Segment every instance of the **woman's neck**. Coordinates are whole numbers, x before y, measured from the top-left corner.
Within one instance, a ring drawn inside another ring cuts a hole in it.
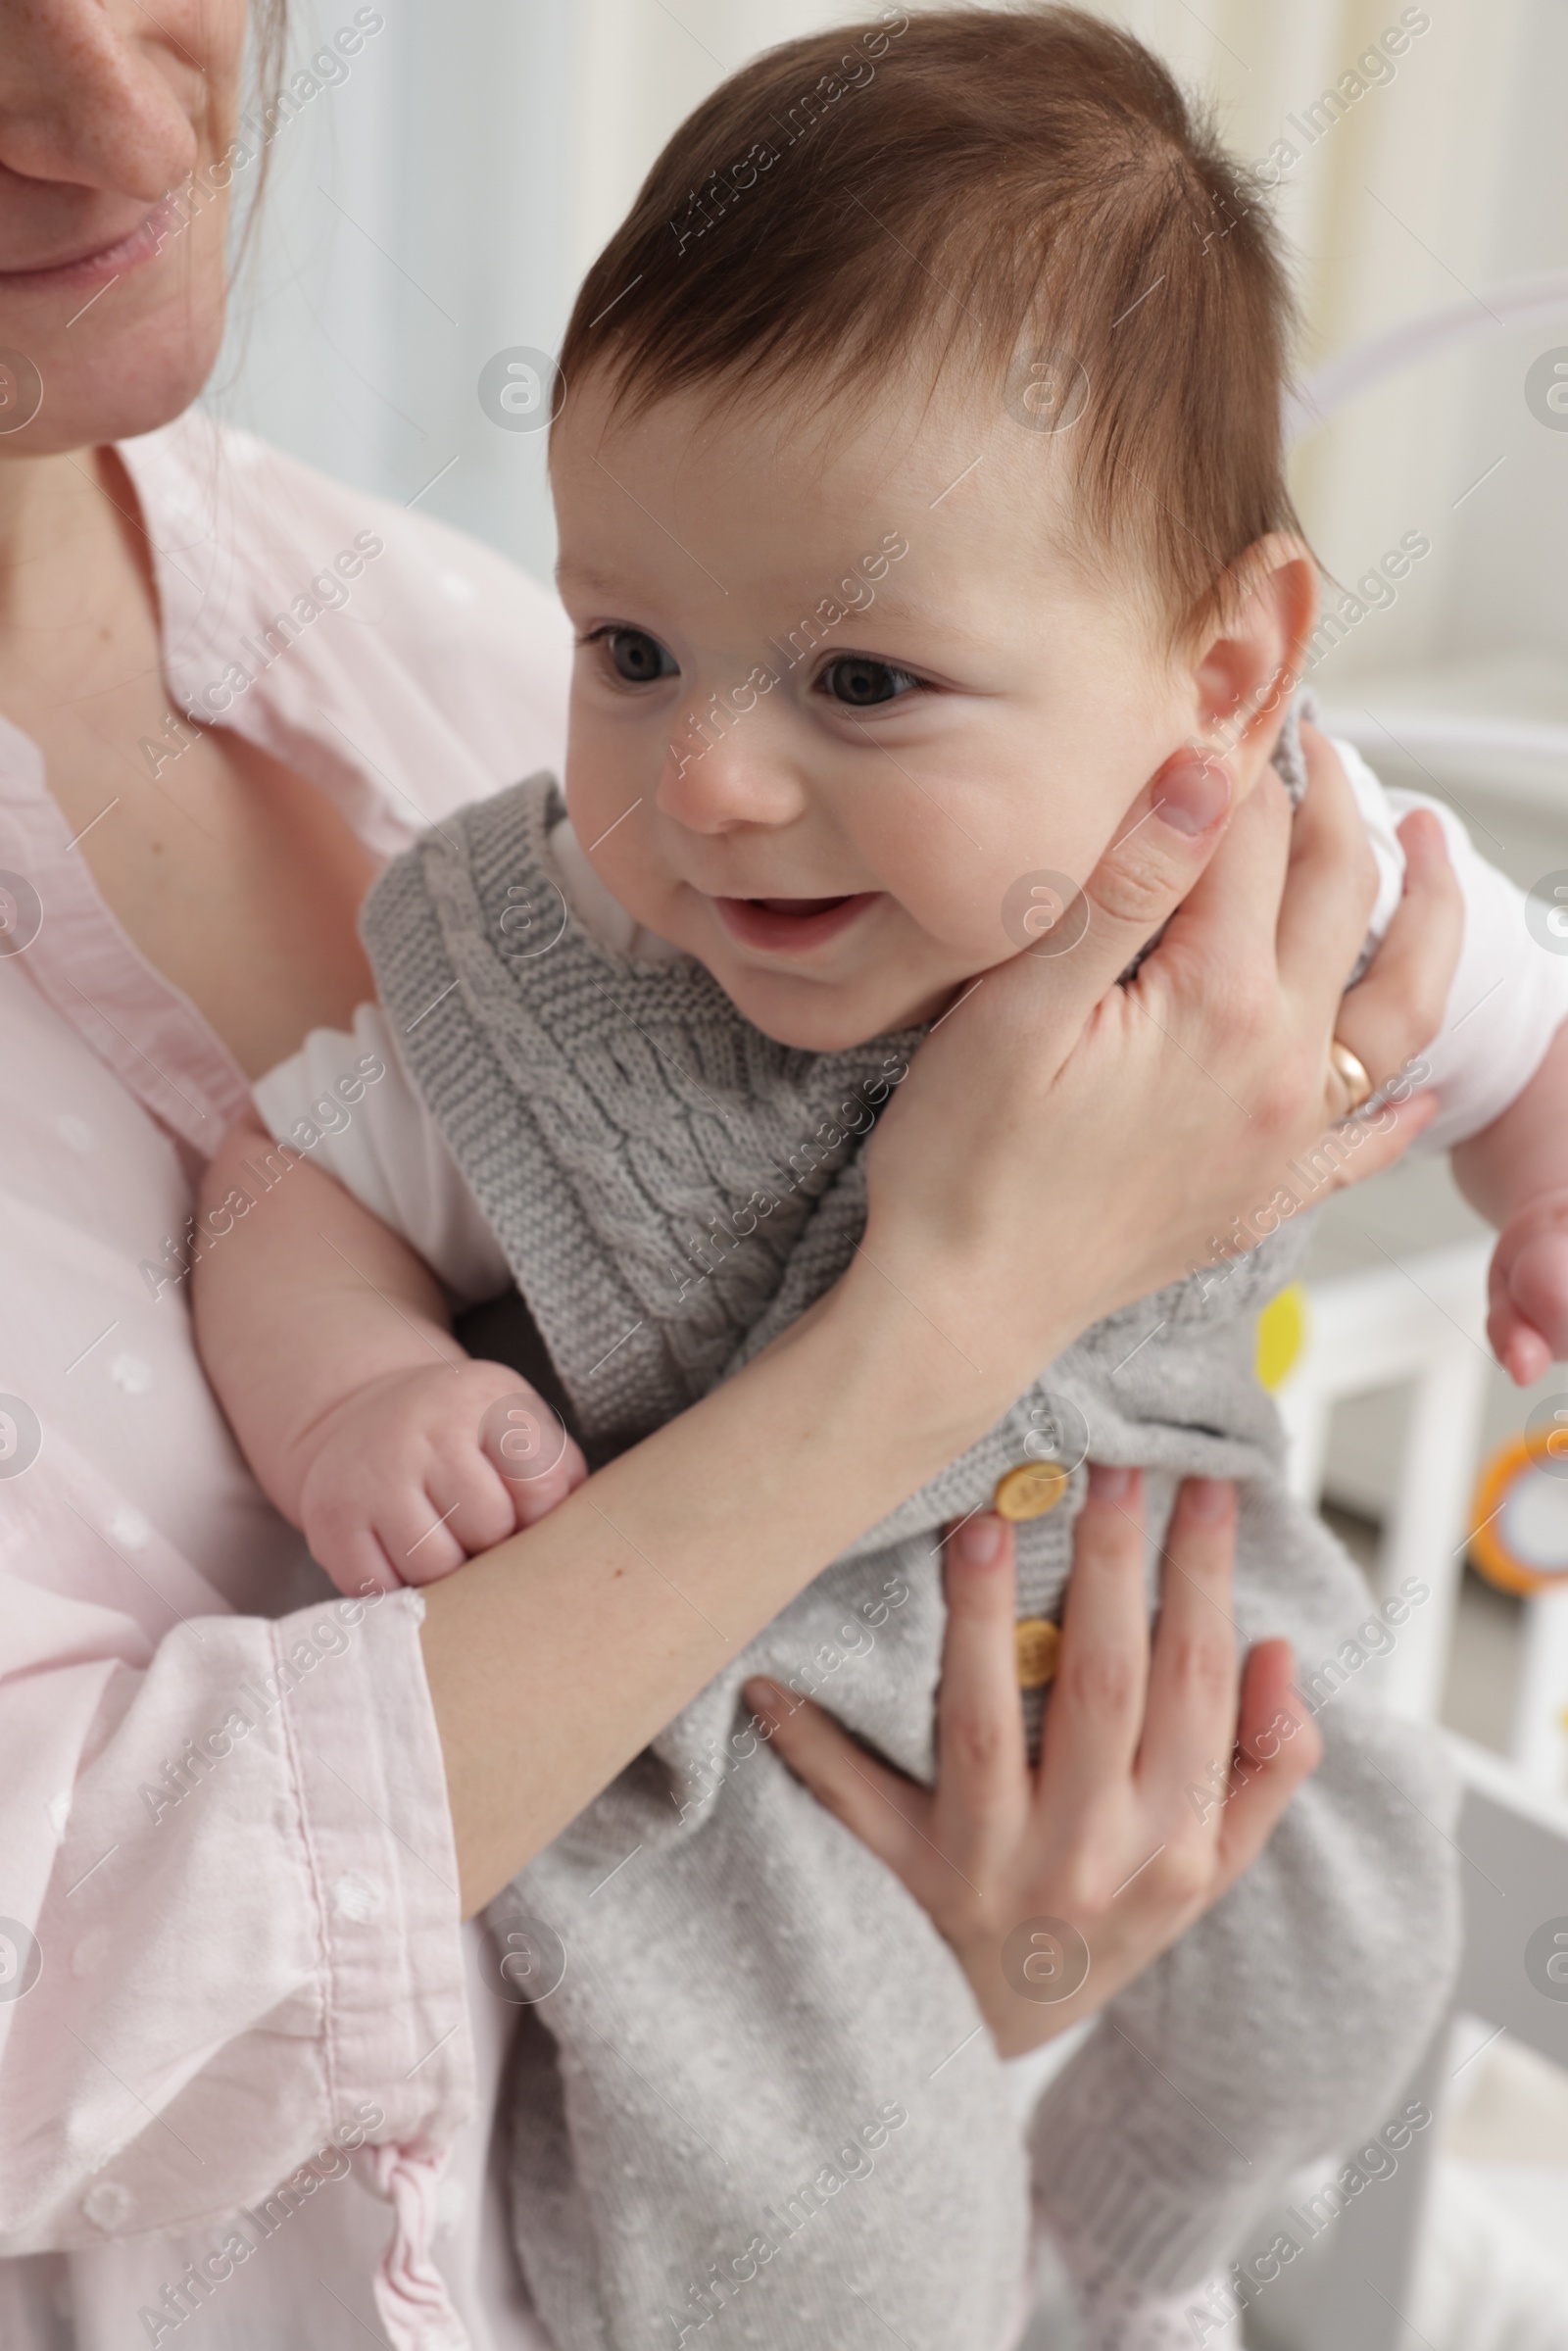
[[[0,680],[18,662],[38,681],[80,664],[94,637],[120,631],[128,600],[155,610],[150,555],[129,482],[114,449],[63,449],[55,455],[0,460]],[[60,691],[71,691],[71,677],[56,675]]]
[[[127,526],[134,530],[133,517],[119,513],[107,469],[117,464],[108,452],[91,449],[0,459],[0,632],[19,631],[33,639],[61,624],[73,632],[104,599],[105,585],[122,570]]]

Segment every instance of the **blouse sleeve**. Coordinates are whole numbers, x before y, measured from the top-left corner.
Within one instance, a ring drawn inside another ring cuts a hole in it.
[[[208,1614],[181,1620],[161,1638],[110,1604],[82,1574],[43,1588],[21,1576],[0,1576],[13,1672],[0,1717],[0,1844],[5,1854],[0,1962],[0,2255],[82,2247],[108,2238],[196,2225],[268,2195],[316,2151],[446,2139],[474,2099],[455,1860],[441,1759],[419,1653],[420,1595],[404,1590],[368,1601],[335,1597],[276,1620]],[[136,1570],[167,1593],[178,1593],[177,1564],[144,1548]]]

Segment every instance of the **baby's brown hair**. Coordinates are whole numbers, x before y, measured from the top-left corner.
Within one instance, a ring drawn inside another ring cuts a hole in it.
[[[599,375],[631,415],[685,387],[869,397],[904,361],[929,356],[937,370],[956,356],[1026,423],[1062,433],[1074,463],[1074,553],[1116,550],[1149,581],[1174,636],[1196,629],[1223,609],[1235,560],[1268,531],[1299,529],[1285,482],[1280,416],[1294,309],[1279,247],[1257,191],[1158,61],[1130,34],[1069,6],[887,14],[785,43],[760,56],[716,89],[673,134],[580,290],[560,356],[565,386]]]

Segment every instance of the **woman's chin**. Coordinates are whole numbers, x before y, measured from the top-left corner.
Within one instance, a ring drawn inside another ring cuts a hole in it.
[[[78,346],[66,354],[63,335],[27,336],[24,321],[0,319],[6,338],[27,354],[42,377],[43,396],[35,418],[0,445],[0,454],[47,455],[137,437],[168,423],[184,413],[203,390],[217,362],[225,323],[221,278],[211,289],[185,284],[149,315],[103,318],[85,355]],[[90,315],[76,326],[73,342],[91,321]]]

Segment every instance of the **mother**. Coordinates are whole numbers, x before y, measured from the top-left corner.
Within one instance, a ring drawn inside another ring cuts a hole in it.
[[[490,2199],[491,2118],[513,2009],[471,1917],[823,1563],[961,1449],[1090,1321],[1180,1274],[1340,1108],[1323,1072],[1333,1028],[1383,1077],[1432,1033],[1452,956],[1453,898],[1433,826],[1409,823],[1410,894],[1374,972],[1342,1013],[1331,975],[1351,963],[1367,898],[1348,792],[1326,753],[1294,838],[1280,794],[1254,794],[1229,828],[1224,771],[1176,761],[1089,887],[1098,915],[1080,955],[1008,967],[940,1027],[874,1144],[867,1246],[840,1289],[740,1377],[604,1471],[547,1522],[417,1597],[399,1592],[349,1624],[318,1603],[276,1619],[279,1591],[320,1592],[239,1462],[193,1354],[180,1265],[191,1180],[262,1070],[370,993],[354,915],[377,864],[442,811],[561,756],[565,635],[549,600],[491,554],[185,415],[217,353],[225,292],[223,204],[169,197],[226,178],[245,31],[243,0],[0,0],[0,982],[6,1101],[0,1421],[7,1680],[0,1714],[1,2334],[20,2351],[164,2340],[199,2310],[208,2343],[360,2342],[387,2212],[339,2176],[362,2141],[361,2175],[394,2202],[401,2308],[441,2292],[418,2250],[440,2223],[440,2264],[476,2344],[537,2343]],[[1134,1975],[1247,1865],[1311,1755],[1304,1733],[1206,1830],[1177,1827],[1194,1760],[1229,1750],[1237,1674],[1183,1676],[1195,1611],[1228,1577],[1228,1494],[1190,1491],[1171,1544],[1178,1568],[1152,1670],[1125,1491],[1085,1511],[1062,1688],[1118,1691],[1119,1724],[1058,1706],[1034,1800],[1016,1739],[1006,1545],[990,1520],[951,1548],[944,1782],[912,1840],[817,1718],[783,1724],[778,1742],[940,1916],[1004,2048],[1039,2035],[994,1983],[998,1925],[1049,1910],[1089,1850],[1169,1848],[1095,1941],[1097,1998]],[[295,2173],[297,2193],[265,2205],[266,2260],[209,2259],[225,2216]],[[1282,1699],[1290,1661],[1267,1643],[1250,1660],[1239,1705],[1244,1742]],[[1182,901],[1130,1006],[1114,976]],[[1359,1156],[1368,1171],[1422,1122],[1416,1103]],[[956,1907],[932,1850],[958,1856],[974,1901]],[[454,2144],[438,2214],[428,2152]],[[681,1593],[638,1563],[678,1559]]]

